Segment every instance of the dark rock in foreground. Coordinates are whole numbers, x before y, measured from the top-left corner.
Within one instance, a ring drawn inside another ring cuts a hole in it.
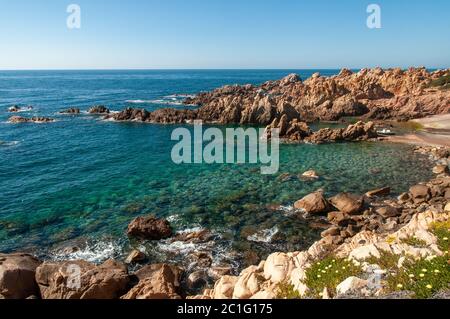
[[[128,287],[129,281],[128,271],[126,266],[110,259],[101,265],[97,266],[85,261],[50,262],[46,262],[37,268],[36,273],[36,280],[39,286],[41,295],[43,299],[115,299],[119,298],[126,293]]]
[[[4,254],[0,254],[0,299],[25,299],[31,296],[39,296],[39,288],[35,281],[35,274],[37,267],[42,263],[32,256],[27,254],[16,253],[8,255]]]
[[[135,274],[139,281],[126,295],[122,296],[122,299],[181,299],[180,292],[181,294],[181,275],[183,274],[183,270],[178,267],[165,264],[156,264],[154,265],[150,265],[143,268],[137,272]]]

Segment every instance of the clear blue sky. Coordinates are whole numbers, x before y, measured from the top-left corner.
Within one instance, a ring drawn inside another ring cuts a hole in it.
[[[437,67],[450,67],[450,1],[442,0],[211,0],[0,0],[0,69],[64,69],[145,68],[313,68],[418,66]],[[382,10],[382,29],[372,30],[366,27],[366,8],[369,3],[378,3]],[[66,26],[66,7],[73,2],[81,6],[82,17],[80,30],[69,30]]]

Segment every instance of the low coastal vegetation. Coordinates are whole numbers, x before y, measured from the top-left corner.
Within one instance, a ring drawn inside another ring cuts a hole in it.
[[[294,285],[293,285],[286,281],[283,281],[285,282],[280,283],[277,288],[277,294],[276,298],[279,299],[284,299],[288,300],[297,299],[303,299],[302,295],[295,289]]]
[[[306,272],[306,278],[305,283],[309,290],[307,296],[314,298],[322,298],[324,294],[325,289],[333,295],[335,295],[337,286],[346,279],[350,277],[358,276],[363,272],[361,266],[354,262],[348,259],[337,258],[332,256],[330,256],[312,265]]]
[[[449,254],[450,244],[450,220],[449,220],[445,222],[440,222],[434,223],[432,224],[433,234],[437,237],[438,241],[438,245],[442,252],[447,252],[447,254]]]
[[[412,258],[407,259],[399,269],[389,274],[387,278],[387,286],[390,291],[410,291],[414,293],[413,297],[420,299],[426,299],[431,297],[443,289],[448,288],[450,281],[450,267],[448,263],[449,257],[448,253],[443,256],[438,256],[438,257],[415,260]]]
[[[429,87],[433,88],[435,87],[439,87],[442,89],[450,89],[450,73],[446,73],[448,74],[442,76],[437,79],[431,81],[429,85]]]

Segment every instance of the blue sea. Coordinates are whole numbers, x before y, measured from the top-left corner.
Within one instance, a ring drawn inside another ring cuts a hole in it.
[[[377,187],[391,186],[395,195],[406,191],[410,185],[431,178],[429,159],[413,152],[411,146],[387,143],[362,143],[319,145],[281,145],[281,167],[278,175],[260,175],[259,165],[218,165],[173,165],[171,158],[173,125],[160,125],[108,122],[84,113],[78,116],[60,115],[59,111],[73,106],[85,111],[92,105],[103,104],[116,111],[129,107],[145,108],[149,111],[165,107],[183,108],[182,101],[185,97],[228,84],[259,84],[269,80],[275,80],[295,71],[304,79],[317,71],[324,75],[335,75],[339,70],[254,70],[152,71],[0,71],[0,252],[27,251],[49,259],[83,258],[97,263],[111,257],[122,258],[133,248],[145,249],[152,262],[164,261],[171,262],[183,261],[189,252],[210,249],[216,263],[229,262],[239,266],[244,258],[262,258],[273,251],[303,249],[319,238],[320,230],[312,229],[308,223],[292,214],[292,204],[303,196],[320,188],[330,195],[345,191],[361,194]],[[208,229],[214,234],[214,242],[196,246],[165,241],[154,243],[129,242],[125,234],[126,226],[134,217],[148,214],[168,218],[177,231]],[[8,107],[15,104],[34,107],[32,111],[18,114],[22,116],[47,116],[55,118],[57,122],[45,124],[8,124]],[[315,181],[303,181],[297,178],[282,178],[286,173],[295,176],[312,168],[322,177]],[[81,249],[75,252],[63,248],[75,245]]]

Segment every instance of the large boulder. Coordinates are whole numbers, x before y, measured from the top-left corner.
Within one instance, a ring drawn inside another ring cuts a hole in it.
[[[152,240],[157,240],[166,239],[171,237],[173,233],[170,223],[164,219],[159,219],[154,216],[147,216],[143,217],[139,217],[135,219],[129,224],[128,228],[127,233],[129,237],[133,237],[141,239]]]
[[[380,207],[375,210],[377,214],[381,215],[383,218],[398,217],[402,212],[401,210],[395,207],[391,206],[383,206],[381,207]]]
[[[411,195],[411,196],[415,203],[421,203],[427,201],[430,197],[430,189],[428,186],[424,185],[416,185],[412,187],[411,187],[409,191]]]
[[[39,289],[35,279],[36,268],[42,263],[39,260],[28,254],[14,253],[16,254],[0,254],[0,299],[25,299],[31,296],[39,296]]]
[[[353,215],[360,213],[363,207],[364,203],[363,198],[359,197],[359,196],[347,193],[341,193],[329,199],[329,202],[340,211],[346,214]]]
[[[329,204],[327,200],[325,198],[322,192],[316,192],[306,196],[294,204],[294,208],[303,210],[310,214],[318,214],[325,213],[329,211]]]
[[[147,266],[138,271],[135,275],[139,280],[138,284],[131,289],[128,293],[124,295],[121,299],[181,299],[180,295],[181,277],[183,270],[178,267],[165,264],[156,264]]]
[[[46,262],[37,268],[36,273],[36,280],[39,286],[40,292],[43,299],[116,299],[123,295],[127,290],[130,279],[128,274],[127,267],[123,264],[110,260],[98,266],[85,261],[80,261],[52,262]]]
[[[233,296],[234,290],[236,285],[239,278],[235,276],[225,275],[218,280],[215,285],[212,294],[213,299],[231,299]]]
[[[265,278],[273,283],[280,283],[286,280],[292,271],[295,267],[293,259],[287,254],[283,253],[274,253],[269,256],[264,264],[264,274]]]

